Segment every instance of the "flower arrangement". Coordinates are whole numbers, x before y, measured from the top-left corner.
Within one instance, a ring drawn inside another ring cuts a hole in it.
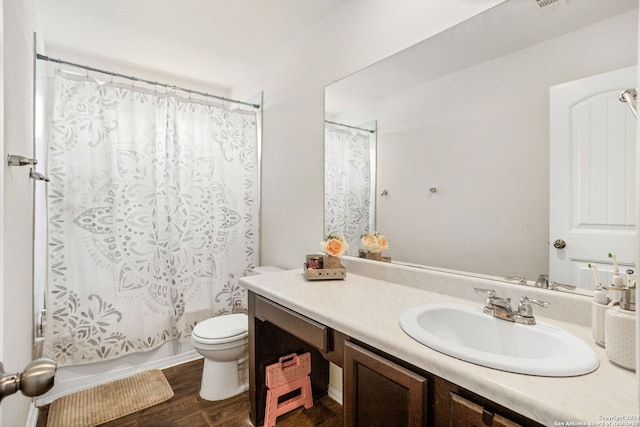
[[[361,243],[364,250],[370,252],[375,253],[379,253],[384,250],[388,249],[388,243],[385,237],[376,231],[366,234],[361,237]]]
[[[330,233],[327,237],[325,241],[321,242],[321,250],[328,255],[331,256],[339,257],[346,253],[349,247],[344,236],[334,233]]]

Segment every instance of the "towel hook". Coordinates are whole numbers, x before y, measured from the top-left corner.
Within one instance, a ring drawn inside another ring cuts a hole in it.
[[[41,173],[35,170],[31,169],[30,170],[30,178],[31,178],[37,181],[43,181],[48,182],[51,180],[50,179]]]
[[[24,156],[18,155],[13,155],[9,154],[7,159],[9,167],[10,166],[20,166],[33,165],[37,164],[37,160],[35,159],[28,158]]]
[[[619,99],[622,102],[626,102],[629,108],[636,118],[637,116],[637,89],[627,89],[620,94]]]

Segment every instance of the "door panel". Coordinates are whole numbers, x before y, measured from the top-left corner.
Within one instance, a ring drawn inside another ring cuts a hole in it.
[[[550,280],[590,289],[594,288],[593,272],[587,267],[588,263],[598,264],[604,286],[609,285],[612,267],[608,253],[615,252],[622,271],[634,263],[636,254],[635,243],[635,175],[636,119],[625,104],[617,100],[622,90],[636,87],[636,66],[554,86],[550,91]],[[565,241],[567,245],[561,249],[554,248],[553,243],[558,239]]]

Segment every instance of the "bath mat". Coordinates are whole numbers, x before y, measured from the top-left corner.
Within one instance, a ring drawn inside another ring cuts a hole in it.
[[[171,398],[174,394],[164,374],[159,370],[150,370],[127,378],[115,381],[59,398],[50,404],[48,416],[47,427],[87,427],[99,425],[155,405]]]

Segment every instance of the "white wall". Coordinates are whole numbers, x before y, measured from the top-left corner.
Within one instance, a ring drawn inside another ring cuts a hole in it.
[[[367,107],[338,116],[337,121],[347,123],[361,123],[376,119],[378,127],[378,194],[383,189],[388,190],[388,196],[378,199],[377,229],[385,234],[391,245],[386,254],[395,260],[501,276],[522,276],[531,278],[548,271],[549,207],[549,86],[629,66],[635,64],[636,38],[631,36],[637,27],[637,11],[634,10],[592,26],[422,84],[399,93],[372,101]],[[429,187],[436,187],[438,191],[435,195],[428,192]]]
[[[350,0],[299,40],[295,40],[278,57],[274,58],[237,89],[233,95],[239,98],[246,98],[264,90],[262,245],[262,262],[291,268],[300,266],[305,253],[317,251],[323,228],[323,183],[324,87],[336,80],[502,2],[498,0],[467,1],[463,0],[406,0],[399,2],[388,0]],[[18,371],[23,369],[31,358],[32,243],[31,212],[33,182],[27,178],[28,168],[8,168],[5,163],[4,180],[4,292],[2,328],[4,341],[3,361],[7,369]],[[4,53],[5,153],[32,155],[32,77],[34,0],[4,0]],[[19,393],[3,399],[4,426],[24,426],[29,400]]]
[[[4,269],[4,291],[2,312],[3,347],[2,358],[6,371],[20,372],[31,359],[32,331],[31,311],[32,289],[32,225],[33,181],[28,177],[29,167],[8,167],[3,156],[4,174],[4,231],[3,235]],[[34,2],[30,0],[4,0],[3,7],[4,117],[4,153],[31,156],[33,149],[32,127],[33,95],[33,24]],[[30,400],[19,392],[2,400],[4,426],[24,425]]]
[[[636,363],[636,367],[640,366],[640,316],[638,316],[636,320],[636,335],[635,339]],[[640,120],[637,120],[636,125],[636,139],[637,143],[636,154],[636,165],[640,164],[640,136]],[[640,211],[640,198],[636,197],[636,237],[639,237]],[[637,258],[640,254],[640,239],[636,238],[636,256],[635,265],[640,266],[640,259]],[[635,34],[639,41],[637,48],[637,55],[640,59],[640,29],[638,29]],[[640,170],[636,169],[636,189],[640,188]],[[640,375],[636,374],[636,389],[640,391]],[[636,291],[636,308],[640,303],[640,293]],[[637,410],[636,414],[640,414],[640,399],[637,399],[636,406]],[[637,82],[640,82],[640,67],[637,67]],[[638,12],[640,14],[640,8]]]
[[[0,52],[3,52],[0,55],[0,159],[5,158],[4,149],[4,76],[4,42],[3,6],[0,2]],[[0,247],[0,319],[4,319],[4,243]],[[4,236],[4,172],[0,176],[0,236]],[[0,355],[4,355],[4,330],[0,327]],[[0,406],[0,427],[3,425],[4,412]]]
[[[300,267],[305,254],[317,252],[323,231],[323,150],[324,128],[324,88],[335,81],[502,2],[502,0],[467,1],[435,0],[385,1],[349,0],[298,40],[293,41],[287,48],[234,90],[234,97],[243,98],[260,90],[264,91],[262,179],[262,228],[261,263],[290,268]]]

